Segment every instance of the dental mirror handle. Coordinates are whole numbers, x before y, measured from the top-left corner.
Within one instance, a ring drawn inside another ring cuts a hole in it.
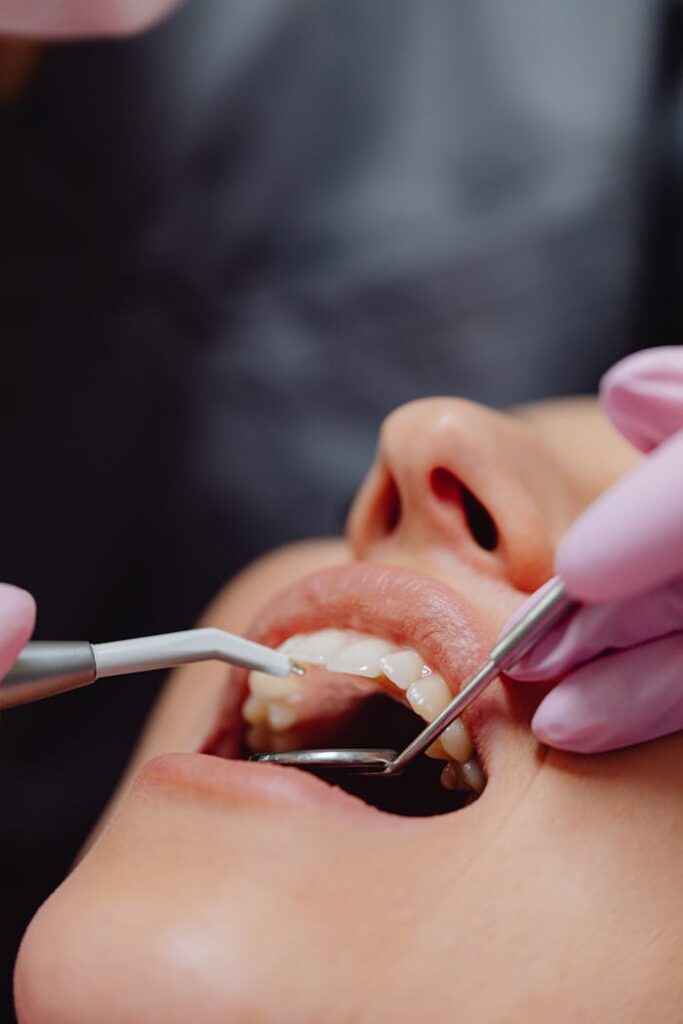
[[[0,710],[39,700],[83,686],[105,677],[162,669],[208,660],[215,660],[281,677],[304,671],[284,653],[216,628],[197,629],[93,645],[87,642],[61,641],[37,641],[27,644],[11,670],[0,682]]]

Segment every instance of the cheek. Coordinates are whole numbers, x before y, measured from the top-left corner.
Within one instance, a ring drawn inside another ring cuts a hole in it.
[[[318,1021],[321,1007],[329,1007],[328,1021],[357,1019],[375,997],[376,964],[399,953],[390,940],[406,911],[409,870],[397,891],[386,875],[387,851],[375,851],[373,841],[355,839],[355,828],[326,828],[273,814],[269,822],[261,811],[206,815],[186,808],[155,811],[127,807],[84,861],[39,912],[26,935],[18,961],[16,987],[20,1024],[120,1024],[125,1020],[179,1024],[201,1019],[202,1024],[248,1021]]]

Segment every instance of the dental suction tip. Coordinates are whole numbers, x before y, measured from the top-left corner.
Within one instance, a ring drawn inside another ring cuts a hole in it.
[[[294,659],[290,659],[290,673],[299,676],[305,675],[306,669],[304,665]]]
[[[396,751],[387,749],[338,749],[302,750],[277,753],[252,754],[249,760],[311,770],[355,772],[361,774],[380,774],[390,767],[397,755]]]

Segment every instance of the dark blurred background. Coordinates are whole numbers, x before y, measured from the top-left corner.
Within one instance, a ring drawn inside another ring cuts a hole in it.
[[[334,532],[372,456],[378,422],[393,406],[417,396],[454,393],[497,405],[594,390],[603,370],[634,347],[679,342],[681,260],[681,10],[678,3],[652,0],[192,0],[167,22],[136,40],[45,47],[24,90],[4,105],[0,127],[0,337],[2,341],[0,424],[0,578],[29,588],[38,599],[38,638],[106,640],[189,627],[229,574],[261,552],[296,537]],[[0,1019],[10,1021],[10,973],[20,935],[36,907],[60,881],[120,774],[160,681],[144,676],[6,713],[0,725],[0,820],[3,992]]]

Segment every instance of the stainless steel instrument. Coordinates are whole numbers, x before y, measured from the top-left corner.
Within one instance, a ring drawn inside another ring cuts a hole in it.
[[[305,669],[283,653],[216,628],[209,627],[99,644],[68,641],[38,641],[27,644],[11,671],[0,682],[0,710],[42,699],[90,684],[101,678],[167,668],[200,661],[216,660],[282,677],[291,673],[302,674]]]

